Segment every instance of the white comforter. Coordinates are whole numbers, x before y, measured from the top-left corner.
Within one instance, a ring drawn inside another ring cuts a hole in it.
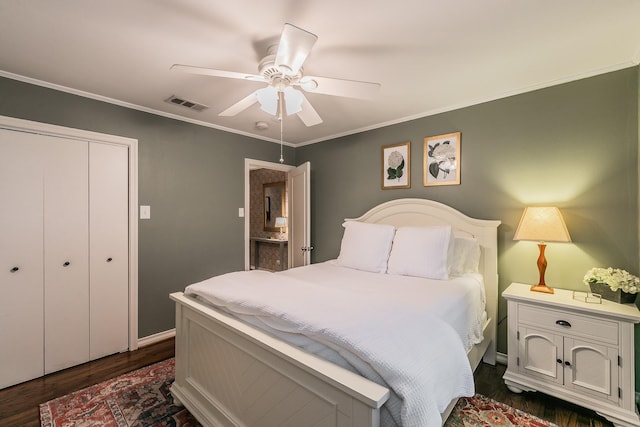
[[[276,274],[262,271],[236,272],[219,276],[188,286],[185,293],[200,298],[313,353],[339,364],[391,389],[391,396],[382,411],[383,425],[418,426],[442,426],[441,414],[453,398],[474,395],[473,377],[462,341],[458,333],[442,319],[427,312],[418,304],[401,303],[388,296],[400,290],[391,290],[385,293],[355,291],[335,286],[327,287],[299,277],[300,269],[293,269],[286,272]]]
[[[353,298],[365,295],[383,299],[391,304],[410,305],[432,314],[442,319],[455,329],[467,350],[483,340],[483,328],[485,317],[485,293],[483,280],[480,274],[468,274],[463,276],[453,277],[449,280],[435,280],[416,277],[374,273],[357,270],[340,266],[334,260],[323,262],[276,273],[305,281],[310,281],[325,288],[336,289],[351,293]]]

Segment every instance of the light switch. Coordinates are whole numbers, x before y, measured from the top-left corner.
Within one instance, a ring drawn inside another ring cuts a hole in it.
[[[140,208],[140,219],[150,219],[150,206],[145,206],[141,205]]]
[[[244,217],[245,213],[244,208],[239,208],[238,211],[238,215],[240,218]]]

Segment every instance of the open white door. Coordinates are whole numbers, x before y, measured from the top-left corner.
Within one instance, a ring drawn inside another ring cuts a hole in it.
[[[310,162],[305,162],[288,173],[288,180],[289,202],[288,210],[289,216],[288,228],[289,236],[289,268],[307,265],[310,264],[310,251],[314,248],[311,246],[310,231]]]

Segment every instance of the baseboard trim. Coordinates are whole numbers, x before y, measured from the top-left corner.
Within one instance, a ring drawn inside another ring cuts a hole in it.
[[[503,365],[507,365],[508,363],[508,358],[507,354],[498,352],[496,354],[496,363],[498,363]]]
[[[138,347],[144,347],[161,341],[175,337],[176,333],[175,327],[173,329],[158,333],[145,337],[138,339]]]

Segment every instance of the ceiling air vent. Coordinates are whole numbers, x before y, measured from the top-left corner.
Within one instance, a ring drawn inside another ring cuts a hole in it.
[[[164,101],[166,102],[183,106],[190,109],[197,111],[202,111],[209,108],[209,107],[202,104],[198,104],[198,103],[180,98],[174,95],[173,95],[168,98]]]

